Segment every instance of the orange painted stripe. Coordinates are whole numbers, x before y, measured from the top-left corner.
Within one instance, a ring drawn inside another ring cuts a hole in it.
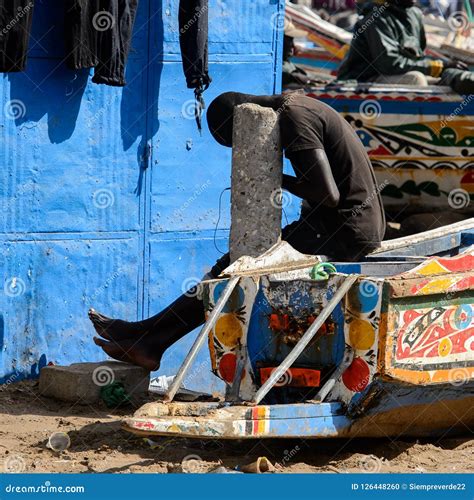
[[[268,416],[268,407],[264,406],[258,406],[252,409],[252,420],[253,418],[252,433],[254,435],[261,435],[265,433],[268,425],[267,414]]]

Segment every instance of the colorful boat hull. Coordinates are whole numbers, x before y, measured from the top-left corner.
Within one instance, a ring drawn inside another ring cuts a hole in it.
[[[348,121],[362,141],[372,162],[385,207],[388,212],[399,213],[402,209],[404,214],[447,211],[470,215],[474,213],[474,96],[462,97],[443,87],[430,87],[426,89],[405,88],[401,86],[338,85],[307,89],[307,95],[322,101],[334,108]]]
[[[340,437],[415,436],[462,432],[474,424],[474,246],[470,246],[474,237],[474,219],[466,224],[473,227],[458,234],[444,230],[444,237],[409,237],[405,249],[393,241],[365,263],[336,263],[337,272],[324,281],[310,279],[309,268],[270,275],[246,276],[241,279],[208,336],[213,372],[225,381],[228,388],[225,401],[204,403],[148,403],[123,424],[126,429],[139,434],[225,439],[302,437],[309,438]],[[321,370],[323,386],[332,383],[325,395],[307,388],[304,396],[295,391],[288,372],[280,379],[261,404],[252,404],[261,385],[258,367],[270,364],[277,367],[286,357],[312,320],[323,309],[348,274],[355,272],[361,274],[331,316],[315,342],[310,344],[293,365]],[[212,310],[228,279],[207,281],[203,290],[207,313]],[[414,256],[423,248],[434,248],[433,239],[440,240],[437,252],[459,255],[424,258]],[[351,355],[347,366],[342,363],[349,351]]]

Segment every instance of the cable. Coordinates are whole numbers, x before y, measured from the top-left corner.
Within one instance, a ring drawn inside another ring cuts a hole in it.
[[[213,240],[214,246],[217,251],[223,255],[227,252],[225,252],[221,251],[218,247],[216,241],[216,236],[221,217],[221,211],[222,197],[225,191],[231,190],[230,186],[229,188],[224,188],[221,192],[219,197],[218,214],[218,218],[214,231],[214,236]]]
[[[288,226],[289,222],[289,221],[285,210],[283,206],[282,208],[282,211],[284,215],[286,220],[286,223]]]

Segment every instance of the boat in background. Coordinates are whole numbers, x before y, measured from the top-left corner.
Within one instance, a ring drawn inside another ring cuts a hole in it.
[[[301,65],[304,69],[318,73],[329,73],[335,77],[340,63],[349,49],[353,34],[323,19],[314,11],[308,7],[291,3],[287,1],[285,15],[287,24],[291,23],[301,31],[305,32],[307,41],[311,42],[316,46],[296,45],[296,52],[292,59],[295,64]],[[433,14],[425,15],[424,20],[427,42],[427,55],[440,58],[446,57],[462,61],[469,65],[474,65],[474,38],[471,33],[474,29],[473,23],[469,21],[468,14],[460,11],[456,13],[447,20]]]
[[[453,212],[470,216],[474,213],[474,95],[463,97],[453,92],[450,88],[438,86],[420,87],[374,84],[337,84],[323,85],[305,89],[307,95],[327,103],[341,114],[355,130],[365,147],[373,165],[385,208],[388,213],[409,213]]]
[[[327,22],[307,7],[287,3],[286,16],[298,29],[306,31],[308,39],[318,45],[314,48],[298,49],[294,61],[302,64],[303,69],[318,70],[311,77],[323,83],[303,88],[307,95],[327,103],[341,114],[351,124],[363,143],[372,162],[387,213],[397,221],[398,214],[443,213],[449,212],[459,219],[474,215],[474,103],[474,95],[460,96],[447,87],[437,86],[420,87],[405,85],[393,85],[334,81],[338,66],[348,49],[352,37],[350,33]],[[453,38],[448,44],[449,23],[428,15],[429,32],[438,34],[430,49],[435,56],[444,46],[462,60],[464,50],[466,62],[474,62],[474,53],[460,48]],[[292,91],[295,87],[288,86],[287,91]]]

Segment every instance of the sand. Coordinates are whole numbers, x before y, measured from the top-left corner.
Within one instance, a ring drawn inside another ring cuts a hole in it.
[[[73,473],[112,472],[116,473],[145,472],[149,473],[208,472],[220,466],[231,468],[251,462],[260,456],[265,456],[277,466],[276,473],[419,472],[445,472],[449,473],[474,472],[474,440],[472,435],[416,440],[363,439],[301,440],[265,440],[232,442],[155,438],[153,442],[120,430],[120,420],[134,411],[130,409],[109,411],[106,407],[74,406],[38,396],[37,381],[26,381],[0,387],[0,470],[10,472],[69,472]],[[65,451],[55,451],[46,446],[51,437],[68,445],[68,439],[59,433],[66,433],[71,443]]]

